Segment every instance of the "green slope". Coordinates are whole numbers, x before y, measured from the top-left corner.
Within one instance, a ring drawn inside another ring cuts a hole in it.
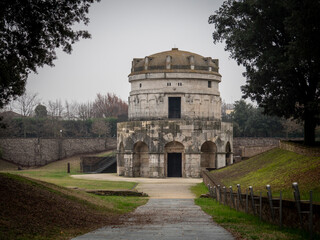
[[[49,183],[27,178],[21,176],[4,173],[0,173],[0,239],[17,240],[27,240],[31,239],[44,240],[61,240],[68,239],[106,225],[115,225],[122,224],[121,215],[133,210],[138,206],[146,203],[148,199],[135,197],[97,196],[80,191],[69,189]]]
[[[253,186],[254,191],[257,193],[262,191],[263,195],[266,195],[266,185],[270,184],[274,196],[278,196],[281,189],[285,199],[293,199],[292,182],[298,182],[300,191],[303,199],[309,199],[309,191],[313,190],[313,200],[320,203],[320,157],[309,157],[301,155],[288,151],[277,148],[244,161],[238,163],[223,169],[212,171],[216,179],[220,179],[220,184],[227,186],[231,186],[235,189],[237,184],[240,184],[243,192],[250,186]]]

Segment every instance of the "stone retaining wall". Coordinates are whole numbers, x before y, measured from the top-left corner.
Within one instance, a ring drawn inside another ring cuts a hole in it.
[[[60,159],[78,154],[96,152],[114,149],[116,148],[116,139],[112,138],[62,138],[38,138],[0,138],[0,147],[2,151],[2,158],[11,162],[13,162],[22,166],[40,166]],[[275,147],[279,147],[279,139],[275,138],[233,138],[233,147],[234,159],[248,158],[261,153]],[[302,147],[293,143],[281,141],[280,146],[283,149],[296,152],[296,153],[311,156],[319,156],[320,152],[319,148],[310,148]]]
[[[313,157],[320,156],[320,147],[307,147],[293,142],[287,141],[282,141],[281,139],[280,144],[280,148],[286,150],[294,152],[298,154],[304,155],[306,156]]]
[[[6,160],[22,166],[41,166],[57,160],[79,154],[99,152],[114,149],[116,148],[116,139],[114,138],[40,138],[0,138],[0,146],[2,153],[2,158]]]
[[[240,160],[243,158],[248,158],[256,155],[269,150],[276,147],[279,147],[279,139],[277,138],[258,138],[240,137],[236,137],[238,138],[233,138],[233,153],[234,159],[235,161]]]

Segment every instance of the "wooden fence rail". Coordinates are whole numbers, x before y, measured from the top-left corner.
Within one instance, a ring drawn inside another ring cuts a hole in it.
[[[293,182],[293,186],[295,201],[285,200],[282,199],[282,192],[280,192],[280,197],[275,199],[272,195],[271,185],[266,186],[267,197],[262,197],[262,191],[255,195],[252,185],[245,189],[245,194],[242,193],[240,184],[237,184],[237,191],[234,191],[231,185],[228,191],[226,186],[221,186],[219,183],[209,171],[205,170],[202,173],[203,181],[208,188],[210,196],[211,197],[219,202],[229,206],[239,211],[259,216],[260,220],[267,221],[280,226],[280,227],[285,226],[297,228],[298,227],[308,231],[311,240],[314,232],[320,234],[320,205],[312,203],[312,191],[310,191],[310,200],[301,200],[298,184]]]

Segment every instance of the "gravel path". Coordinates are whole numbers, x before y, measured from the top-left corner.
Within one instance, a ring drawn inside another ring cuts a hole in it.
[[[73,240],[109,240],[113,239],[122,240],[189,240],[208,240],[234,240],[233,236],[224,229],[213,222],[211,217],[202,211],[199,206],[195,205],[193,200],[194,196],[189,189],[191,186],[202,181],[202,179],[168,178],[164,179],[132,178],[126,178],[120,177],[110,174],[92,174],[88,175],[79,175],[73,177],[100,180],[119,180],[139,182],[138,190],[147,193],[151,198],[146,205],[140,206],[132,213],[125,216],[125,224],[118,226],[108,226],[75,238]]]
[[[194,185],[203,181],[199,178],[142,178],[138,177],[134,178],[124,177],[117,176],[116,174],[88,174],[86,175],[72,175],[72,177],[80,179],[100,180],[117,181],[124,181],[137,182],[139,183],[136,189],[141,192],[147,193],[151,198],[161,198],[168,199],[166,198],[175,199],[175,198],[182,199],[194,199],[195,196],[190,192],[189,188]]]

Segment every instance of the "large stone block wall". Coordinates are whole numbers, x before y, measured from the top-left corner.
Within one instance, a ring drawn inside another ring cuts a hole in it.
[[[216,144],[218,153],[225,153],[225,147],[228,141],[231,145],[231,150],[233,145],[233,139],[232,137],[233,133],[232,124],[216,121],[186,120],[160,120],[156,121],[135,121],[118,123],[118,148],[122,141],[125,150],[132,151],[134,144],[140,141],[145,142],[148,146],[149,152],[164,152],[164,148],[167,143],[174,141],[184,143],[186,153],[200,153],[201,145],[206,141],[211,141]]]
[[[89,153],[115,149],[116,147],[116,139],[112,138],[59,138],[50,139],[34,138],[0,138],[0,146],[2,153],[2,158],[4,159],[22,166],[41,166],[57,160],[72,156],[78,154]]]
[[[129,99],[130,103],[129,109],[130,111],[129,116],[131,120],[141,120],[164,119],[168,119],[168,113],[169,97],[181,97],[181,118],[184,119],[221,119],[220,109],[221,107],[221,100],[219,96],[215,95],[193,94],[182,94],[178,92],[174,93],[158,93],[152,94],[148,93],[131,96]]]
[[[128,100],[129,104],[129,120],[139,120],[168,119],[168,97],[181,97],[181,119],[205,119],[214,120],[221,119],[221,101],[219,89],[219,82],[222,80],[220,74],[216,73],[205,74],[199,73],[155,73],[141,74],[129,76],[129,81],[131,84],[131,89],[130,96]],[[210,82],[211,86],[208,86],[208,82]]]
[[[152,121],[135,121],[118,123],[118,132],[117,141],[119,154],[118,155],[118,164],[123,157],[124,159],[124,166],[118,166],[118,175],[133,176],[136,174],[136,169],[133,168],[135,160],[136,162],[134,148],[142,143],[146,146],[149,154],[149,174],[143,177],[167,177],[167,153],[172,152],[182,153],[182,177],[200,177],[201,169],[201,148],[203,144],[209,142],[216,146],[215,154],[217,155],[217,160],[214,167],[219,168],[226,166],[226,147],[229,143],[231,147],[230,160],[230,164],[233,164],[232,151],[233,146],[232,129],[232,124],[218,121],[190,120],[157,120]],[[121,151],[120,146],[124,146]],[[140,159],[140,164],[143,162]]]

